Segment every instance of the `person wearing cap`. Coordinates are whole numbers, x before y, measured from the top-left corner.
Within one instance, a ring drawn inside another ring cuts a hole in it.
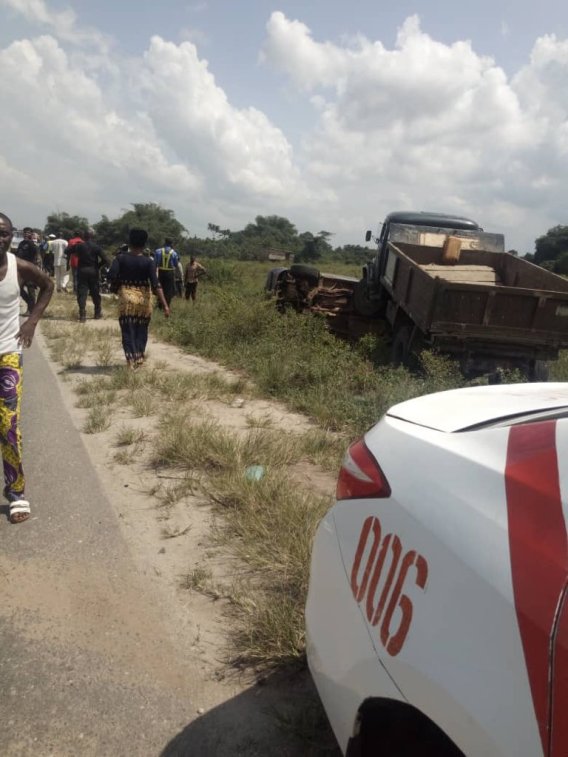
[[[109,262],[101,247],[94,242],[95,233],[93,228],[89,228],[85,235],[85,241],[78,243],[73,250],[77,257],[77,300],[79,308],[79,319],[83,324],[86,320],[86,308],[87,296],[90,295],[94,308],[94,319],[102,318],[100,287],[100,271],[103,266],[110,266]]]
[[[68,280],[66,251],[68,244],[60,232],[56,235],[52,235],[56,238],[50,241],[50,247],[53,253],[53,261],[55,280],[56,292],[67,291]]]
[[[49,234],[44,240],[42,244],[43,264],[44,271],[50,276],[54,276],[54,254],[52,244],[56,238],[56,234]]]

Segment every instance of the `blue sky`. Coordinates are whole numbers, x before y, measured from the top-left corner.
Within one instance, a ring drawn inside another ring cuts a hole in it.
[[[173,209],[192,234],[205,234],[208,221],[238,230],[258,214],[276,213],[289,217],[301,230],[329,229],[338,243],[360,242],[365,230],[392,209],[409,208],[456,212],[476,218],[488,229],[505,232],[510,246],[531,251],[535,238],[556,223],[568,223],[565,202],[568,167],[568,11],[560,2],[513,0],[459,4],[445,0],[384,2],[319,0],[296,2],[198,0],[150,2],[0,0],[0,99],[13,105],[0,111],[0,172],[5,190],[3,208],[19,224],[43,225],[47,214],[56,209],[85,215],[94,223],[103,213],[115,217],[132,202],[155,201]]]

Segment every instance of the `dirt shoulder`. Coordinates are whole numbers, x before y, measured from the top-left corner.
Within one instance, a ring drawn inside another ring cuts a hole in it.
[[[114,511],[139,575],[161,598],[173,633],[183,639],[179,652],[191,657],[207,693],[195,711],[195,719],[174,738],[164,754],[189,754],[188,744],[201,744],[201,754],[335,754],[326,724],[321,725],[325,735],[319,746],[308,746],[296,733],[306,727],[312,737],[313,723],[298,725],[298,710],[314,709],[316,721],[322,722],[307,674],[256,678],[250,669],[238,671],[227,662],[231,654],[234,609],[221,587],[231,586],[243,565],[231,547],[215,538],[220,529],[219,514],[201,488],[188,486],[188,471],[153,466],[152,461],[156,436],[165,425],[160,397],[152,397],[152,388],[139,390],[140,408],[122,402],[109,403],[108,412],[96,433],[87,433],[94,406],[78,407],[77,387],[111,376],[123,362],[116,320],[89,321],[84,325],[69,323],[63,316],[45,320],[37,340],[59,383],[64,402]],[[139,373],[171,375],[174,387],[179,376],[193,377],[197,386],[221,386],[221,391],[204,391],[187,402],[181,396],[173,401],[173,412],[244,438],[253,428],[271,428],[286,434],[304,434],[316,428],[307,418],[289,411],[280,403],[258,398],[245,378],[216,364],[150,338],[147,364]],[[336,477],[303,459],[289,465],[290,483],[302,481],[321,495],[331,497]],[[76,356],[54,352],[57,332],[66,333],[67,345],[75,341]],[[224,384],[238,387],[239,394],[222,395]],[[122,434],[136,440],[129,444],[117,444]]]

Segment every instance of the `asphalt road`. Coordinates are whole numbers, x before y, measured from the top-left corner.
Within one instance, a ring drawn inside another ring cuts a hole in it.
[[[159,755],[177,735],[187,729],[195,715],[200,686],[195,673],[176,647],[172,630],[160,608],[160,601],[137,575],[112,507],[102,490],[82,442],[64,406],[59,384],[37,344],[25,353],[23,431],[27,494],[32,504],[32,520],[13,526],[7,521],[7,507],[0,507],[0,755]],[[192,750],[187,742],[179,753],[204,754],[201,749]]]

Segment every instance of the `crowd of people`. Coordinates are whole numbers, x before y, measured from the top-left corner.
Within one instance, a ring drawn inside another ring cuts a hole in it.
[[[163,246],[152,252],[147,248],[148,234],[144,229],[130,229],[128,241],[115,252],[112,262],[96,240],[94,230],[77,231],[68,239],[61,233],[50,233],[43,238],[30,227],[23,228],[23,239],[14,247],[14,227],[9,217],[0,212],[0,451],[2,456],[4,479],[4,495],[8,502],[11,523],[18,523],[30,518],[30,505],[25,493],[20,426],[20,410],[22,390],[22,349],[31,345],[37,325],[54,292],[70,292],[70,286],[77,299],[79,322],[85,322],[88,297],[93,301],[95,319],[102,318],[102,301],[100,289],[101,271],[105,272],[111,290],[117,295],[122,344],[128,368],[137,368],[144,363],[154,296],[165,317],[169,317],[171,301],[177,294],[195,302],[198,278],[206,269],[192,256],[184,269],[171,239],[165,238]],[[25,319],[20,319],[20,299],[26,303]]]
[[[37,266],[54,280],[56,292],[72,292],[77,298],[80,322],[86,321],[86,305],[89,295],[94,305],[94,318],[101,318],[100,282],[108,283],[111,263],[107,254],[96,242],[94,230],[76,231],[71,235],[49,233],[42,237],[30,227],[24,227],[22,240],[14,251],[18,257]],[[207,271],[192,255],[184,270],[179,253],[175,250],[172,239],[165,238],[163,246],[152,252],[146,245],[141,254],[153,259],[166,302],[170,307],[172,299],[176,296],[195,302],[199,276]],[[30,312],[35,300],[34,286],[25,284],[21,294],[27,307],[26,315]],[[125,242],[114,253],[114,257],[128,253],[131,247]],[[163,308],[159,298],[158,305]]]
[[[16,257],[36,266],[54,281],[56,292],[73,292],[77,300],[79,321],[83,323],[87,321],[87,304],[89,296],[93,304],[95,320],[102,317],[101,276],[110,289],[118,295],[119,319],[127,364],[133,368],[143,364],[154,295],[165,316],[169,316],[172,300],[176,295],[195,302],[199,276],[207,271],[192,255],[185,268],[171,238],[165,238],[164,244],[153,252],[147,247],[148,235],[144,229],[131,229],[128,242],[123,244],[114,252],[113,261],[96,241],[94,229],[75,231],[68,240],[62,232],[48,234],[43,239],[30,227],[23,228],[23,238],[15,250]],[[32,313],[36,299],[37,285],[31,280],[22,282],[20,294],[26,304],[26,317]]]

